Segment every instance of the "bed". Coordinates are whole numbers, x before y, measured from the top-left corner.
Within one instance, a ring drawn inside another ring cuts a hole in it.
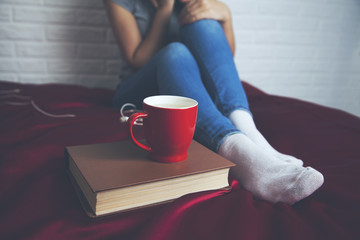
[[[274,204],[256,199],[235,180],[229,177],[232,191],[208,191],[186,195],[169,203],[98,218],[89,218],[84,212],[66,173],[67,166],[64,156],[64,146],[126,140],[128,137],[125,125],[119,121],[120,115],[119,110],[111,107],[112,90],[92,89],[80,86],[53,84],[36,85],[5,82],[0,83],[0,239],[172,239],[275,239],[360,239],[360,118],[345,112],[298,100],[267,94],[247,83],[244,84],[257,125],[272,145],[282,152],[294,155],[302,159],[305,165],[309,165],[322,172],[325,178],[325,184],[311,196],[291,206],[280,203]]]

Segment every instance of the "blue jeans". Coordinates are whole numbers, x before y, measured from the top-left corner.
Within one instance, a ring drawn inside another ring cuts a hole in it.
[[[201,20],[180,28],[180,35],[181,42],[174,42],[169,44],[158,52],[149,62],[136,73],[119,86],[114,97],[114,106],[121,107],[124,103],[131,102],[141,108],[142,101],[145,97],[160,94],[185,96],[197,100],[198,104],[198,113],[196,129],[194,138],[199,142],[214,151],[217,152],[222,142],[226,136],[239,132],[227,117],[233,111],[237,109],[242,109],[249,111],[249,107],[246,95],[238,75],[231,50],[221,26],[216,20]]]

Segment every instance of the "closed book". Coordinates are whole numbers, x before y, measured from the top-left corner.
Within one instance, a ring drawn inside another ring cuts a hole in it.
[[[169,201],[190,193],[229,187],[228,178],[229,169],[235,164],[208,149],[199,143],[193,140],[188,151],[188,156],[186,160],[178,163],[162,163],[150,160],[147,152],[139,148],[129,141],[124,141],[86,145],[70,146],[65,148],[65,155],[68,160],[68,171],[76,189],[79,191],[79,197],[85,201],[84,204],[88,207],[87,211],[90,216],[99,216],[156,204]]]

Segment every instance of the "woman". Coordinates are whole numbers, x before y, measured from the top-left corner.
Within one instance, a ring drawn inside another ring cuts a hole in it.
[[[281,202],[292,204],[308,196],[321,186],[323,182],[323,175],[311,167],[303,167],[303,162],[297,158],[280,153],[273,148],[256,128],[249,108],[248,101],[237,72],[233,57],[235,46],[230,11],[225,4],[216,0],[181,0],[176,2],[172,0],[105,0],[106,5],[117,41],[129,66],[137,71],[119,86],[114,97],[114,105],[119,107],[128,101],[140,106],[143,99],[149,95],[164,94],[179,95],[189,97],[198,101],[198,116],[195,134],[195,139],[209,148],[235,163],[237,167],[231,168],[231,173],[248,190],[252,192],[255,197],[272,202]]]

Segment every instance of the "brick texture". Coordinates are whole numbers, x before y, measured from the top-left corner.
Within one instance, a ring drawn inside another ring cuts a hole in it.
[[[269,93],[297,98],[341,109],[360,116],[360,33],[360,0],[274,0],[270,2],[265,0],[223,0],[231,9],[237,46],[235,60],[241,78]],[[0,79],[15,82],[45,83],[54,82],[84,85],[90,87],[114,88],[127,73],[124,69],[126,65],[117,46],[101,0],[0,0]]]

